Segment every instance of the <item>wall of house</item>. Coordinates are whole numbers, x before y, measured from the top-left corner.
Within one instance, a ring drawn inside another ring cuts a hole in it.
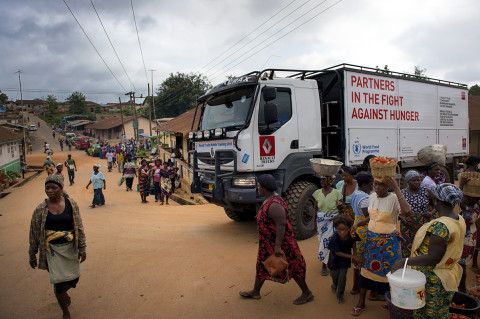
[[[150,122],[147,118],[140,117],[139,119],[138,117],[139,134],[143,133],[148,134],[150,134],[150,128],[149,124]],[[125,132],[128,140],[134,137],[134,134],[133,121],[131,121],[125,124]],[[153,130],[155,126],[155,125],[152,121],[152,135],[154,135],[155,134]]]
[[[4,169],[6,173],[13,171],[20,173],[20,141],[10,142],[0,144],[0,169]]]

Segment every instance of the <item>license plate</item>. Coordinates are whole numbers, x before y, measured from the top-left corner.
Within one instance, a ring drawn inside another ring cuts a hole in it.
[[[209,184],[208,187],[209,190],[213,190],[213,184]]]

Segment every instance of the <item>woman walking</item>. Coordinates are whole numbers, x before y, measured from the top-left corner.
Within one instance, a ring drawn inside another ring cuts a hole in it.
[[[399,214],[405,216],[409,216],[411,208],[403,196],[396,182],[390,177],[386,177],[374,180],[374,191],[369,198],[367,235],[364,247],[362,268],[359,277],[360,297],[358,302],[351,314],[358,317],[365,309],[365,300],[367,290],[375,291],[379,296],[383,296],[389,289],[388,280],[386,276],[394,262],[401,257],[400,243],[398,241],[399,234],[396,227]],[[395,193],[389,193],[388,189],[393,189]],[[381,308],[387,310],[386,305]]]
[[[157,201],[161,199],[160,176],[160,171],[162,168],[162,163],[160,159],[156,159],[155,161],[155,165],[152,170],[153,180],[154,184],[154,188],[155,202],[159,202]]]
[[[354,178],[357,173],[357,169],[353,167],[345,167],[343,172],[342,179],[344,180],[337,182],[336,188],[341,192],[342,196],[341,202],[341,206],[339,206],[339,213],[343,214],[347,214],[353,221],[354,219],[354,213],[351,204],[351,196],[358,188],[357,183]]]
[[[34,270],[38,265],[39,269],[49,270],[50,281],[54,286],[54,292],[63,314],[63,318],[70,318],[68,307],[72,301],[67,293],[70,288],[75,288],[79,280],[81,270],[80,265],[86,258],[86,243],[84,230],[78,206],[74,199],[63,197],[63,180],[57,175],[49,175],[45,182],[45,191],[48,198],[37,206],[32,216],[29,239],[29,247],[30,265]],[[38,263],[36,256],[39,252]]]
[[[318,258],[322,264],[321,276],[328,276],[328,271],[327,267],[329,256],[328,244],[334,232],[333,225],[333,219],[338,213],[338,207],[341,197],[341,192],[333,188],[332,184],[335,179],[333,176],[322,176],[320,184],[322,188],[314,192],[312,196],[315,200],[315,210],[317,213],[317,221],[315,225],[317,229],[317,234],[319,241],[319,249]]]
[[[426,305],[422,308],[414,311],[414,318],[428,318],[445,319],[449,318],[449,309],[454,293],[457,289],[462,275],[462,269],[458,263],[461,257],[466,227],[463,218],[453,211],[454,207],[462,202],[463,192],[454,185],[446,183],[437,186],[433,191],[435,199],[434,205],[439,217],[421,227],[417,232],[412,248],[412,254],[410,258],[404,258],[396,261],[391,270],[393,272],[404,267],[405,263],[410,266],[415,266],[416,270],[420,271],[426,276],[425,295]]]
[[[369,197],[373,190],[374,177],[368,172],[364,171],[357,174],[358,189],[351,196],[351,203],[355,218],[353,227],[351,231],[353,236],[356,232],[361,240],[356,242],[356,251],[358,256],[363,256],[364,246],[366,242],[366,235],[367,231],[366,226],[369,221],[368,213]],[[358,294],[360,291],[359,285],[360,265],[354,265],[354,276],[353,287],[351,291],[352,295]],[[371,292],[371,297],[375,297],[375,292]]]
[[[402,218],[400,223],[402,236],[405,240],[402,246],[402,257],[409,257],[411,253],[411,249],[415,235],[419,228],[424,224],[429,222],[432,218],[432,214],[429,210],[429,205],[433,203],[433,193],[425,187],[421,187],[421,183],[422,175],[414,170],[410,170],[405,175],[404,179],[408,186],[401,191],[406,200],[410,205],[412,209],[412,213],[409,219]]]
[[[147,160],[143,159],[141,162],[141,165],[139,169],[139,188],[142,201],[142,203],[149,203],[146,199],[149,194],[150,182],[150,169]]]
[[[172,185],[171,178],[172,172],[169,167],[168,161],[164,161],[163,166],[164,167],[160,170],[160,174],[161,180],[160,179],[161,187],[161,205],[163,205],[165,200],[166,205],[169,205],[168,199],[172,194]]]
[[[137,178],[137,174],[135,165],[132,161],[130,155],[127,155],[125,159],[124,169],[123,171],[123,175],[125,178],[126,187],[126,191],[132,191],[133,181],[136,176]]]
[[[104,176],[102,172],[99,172],[100,165],[98,164],[97,164],[93,166],[93,172],[90,180],[86,187],[87,190],[90,184],[94,185],[93,186],[94,192],[94,197],[92,203],[91,208],[95,208],[97,206],[95,205],[101,206],[105,204],[105,199],[101,188],[106,189],[106,181]]]
[[[263,175],[258,178],[258,193],[266,199],[258,211],[257,220],[259,243],[256,267],[256,276],[253,290],[249,291],[243,291],[238,294],[244,298],[261,299],[260,291],[265,281],[268,280],[284,283],[293,278],[301,289],[303,294],[292,302],[296,305],[301,305],[311,301],[315,298],[305,282],[306,267],[306,263],[294,238],[291,222],[286,203],[276,192],[277,187],[275,179],[271,174]],[[263,263],[272,254],[279,256],[285,255],[289,265],[287,272],[277,277],[270,276]]]

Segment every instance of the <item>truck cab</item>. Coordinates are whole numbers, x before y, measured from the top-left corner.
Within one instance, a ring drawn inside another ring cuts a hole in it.
[[[314,208],[312,193],[318,188],[319,180],[309,163],[309,159],[322,156],[321,147],[322,136],[320,118],[320,98],[315,81],[274,77],[274,72],[257,72],[227,81],[215,87],[198,99],[199,104],[196,111],[200,113],[199,126],[189,134],[193,147],[191,152],[193,156],[194,178],[191,188],[193,193],[202,193],[207,200],[223,207],[230,218],[239,221],[253,219],[259,204],[264,200],[256,191],[256,178],[262,174],[272,174],[277,180],[279,194],[285,194],[290,209],[297,210],[297,206],[304,208],[304,214],[300,213],[291,214],[292,223],[298,238],[308,238],[313,234]]]

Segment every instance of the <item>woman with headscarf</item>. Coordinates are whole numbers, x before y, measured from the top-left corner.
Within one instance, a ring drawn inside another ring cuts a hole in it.
[[[101,165],[97,164],[93,166],[93,172],[90,180],[86,187],[87,190],[90,184],[92,184],[94,189],[94,195],[92,203],[91,208],[95,208],[97,206],[95,205],[101,206],[105,204],[105,199],[101,188],[106,189],[106,181],[104,176],[102,172],[99,171],[100,166]]]
[[[441,170],[439,164],[436,162],[432,162],[425,165],[423,175],[424,177],[421,183],[421,186],[431,190],[433,190],[437,185],[442,183],[442,182],[438,180],[441,175]]]
[[[49,175],[45,182],[45,191],[48,198],[36,207],[31,220],[29,243],[30,266],[34,269],[38,266],[39,269],[49,270],[50,281],[54,286],[54,293],[63,312],[63,318],[70,318],[68,307],[72,301],[66,292],[71,288],[75,288],[81,272],[80,265],[86,258],[86,241],[82,221],[77,203],[72,199],[63,197],[63,180],[57,175]],[[39,252],[38,263],[36,256]]]
[[[335,176],[322,176],[320,183],[321,183],[321,189],[316,190],[312,195],[315,200],[315,210],[317,213],[317,221],[315,225],[317,229],[317,234],[319,241],[319,249],[318,258],[322,264],[321,276],[328,276],[328,271],[327,267],[329,256],[328,244],[334,232],[333,219],[338,213],[338,206],[341,198],[341,194],[339,190],[333,188],[331,184],[335,181]]]
[[[133,182],[134,178],[137,177],[136,167],[134,163],[132,161],[131,156],[129,153],[125,158],[125,162],[123,171],[123,175],[125,178],[126,187],[126,191],[132,190]]]
[[[342,195],[341,204],[339,207],[339,212],[348,215],[354,221],[354,215],[351,204],[351,194],[358,189],[358,185],[354,178],[357,173],[357,169],[354,167],[345,167],[343,170],[342,181],[338,182],[335,188],[340,191]]]
[[[43,166],[46,171],[48,175],[51,175],[55,173],[55,165],[52,159],[51,160],[51,155],[48,155],[45,161],[44,162]]]
[[[480,210],[478,205],[480,198],[480,185],[480,173],[473,173],[473,178],[467,178],[464,186],[469,186],[463,189],[463,202],[460,206],[462,210],[460,214],[463,218],[466,224],[466,230],[462,255],[461,259],[459,262],[463,270],[462,277],[460,283],[459,290],[465,293],[466,289],[465,283],[466,281],[466,266],[471,263],[474,256],[474,252],[477,245],[477,224],[479,223],[480,215]]]
[[[461,257],[466,227],[465,222],[461,216],[454,212],[454,207],[462,202],[463,196],[462,192],[457,186],[447,183],[436,186],[433,191],[434,197],[434,205],[439,217],[424,225],[418,230],[412,248],[411,258],[403,258],[396,261],[392,268],[392,272],[402,268],[406,265],[412,266],[426,276],[425,295],[426,305],[422,308],[414,311],[414,318],[426,318],[445,319],[449,318],[449,309],[454,293],[457,289],[462,275],[462,269],[458,263]]]
[[[155,202],[159,202],[157,201],[161,199],[160,176],[160,171],[162,167],[162,163],[161,159],[156,159],[155,161],[155,165],[152,170],[153,181],[154,183],[154,188]]]
[[[150,169],[148,163],[146,159],[141,160],[141,165],[139,169],[139,188],[142,201],[142,203],[149,203],[146,199],[149,194],[150,182]]]
[[[261,299],[260,291],[265,281],[270,280],[281,283],[285,283],[292,277],[301,289],[303,294],[292,302],[296,305],[301,305],[313,300],[315,298],[305,282],[306,268],[306,264],[293,234],[293,231],[286,203],[276,191],[277,189],[276,181],[272,175],[263,175],[258,178],[258,193],[265,198],[265,199],[257,214],[257,221],[259,241],[259,246],[256,267],[256,276],[253,290],[249,291],[243,291],[238,294],[244,298],[257,299]],[[289,266],[284,274],[274,277],[270,276],[263,263],[267,258],[274,254],[279,257],[285,255]]]
[[[365,300],[367,290],[375,291],[379,297],[384,295],[389,289],[388,280],[386,276],[394,262],[401,257],[401,252],[399,240],[400,235],[397,229],[397,223],[399,215],[410,216],[411,207],[405,199],[400,190],[395,180],[390,177],[375,177],[374,186],[374,191],[369,198],[367,236],[364,246],[362,267],[359,278],[360,296],[358,304],[355,306],[351,314],[358,317],[365,309]],[[387,311],[387,304],[381,307]],[[395,191],[390,194],[389,189]]]
[[[411,253],[411,249],[415,235],[419,228],[424,224],[429,222],[432,218],[433,213],[428,211],[430,206],[433,202],[433,193],[428,189],[421,186],[422,175],[414,170],[410,170],[405,175],[404,179],[408,186],[401,191],[406,200],[410,205],[412,214],[407,218],[401,218],[400,224],[401,228],[401,234],[405,241],[402,244],[402,257],[409,257]]]
[[[363,256],[363,248],[366,241],[366,233],[367,231],[366,226],[369,220],[368,214],[369,196],[372,192],[374,179],[372,175],[368,172],[358,172],[357,177],[358,189],[351,196],[351,203],[355,218],[354,225],[351,230],[352,236],[357,233],[361,240],[356,242],[356,251],[358,256]],[[354,266],[354,276],[353,287],[351,293],[354,295],[360,292],[359,284],[360,266]]]

